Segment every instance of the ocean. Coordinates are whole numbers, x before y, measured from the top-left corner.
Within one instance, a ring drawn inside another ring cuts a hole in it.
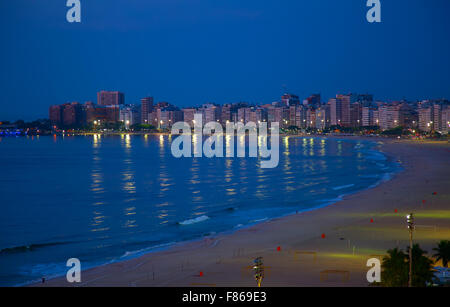
[[[171,135],[124,135],[0,137],[0,286],[15,286],[63,275],[67,272],[66,261],[70,258],[79,258],[83,269],[136,257],[145,253],[164,249],[175,243],[233,231],[273,218],[326,206],[340,200],[345,195],[373,187],[389,178],[401,168],[395,161],[380,152],[380,144],[374,141],[288,136],[280,138],[280,159],[278,167],[271,169],[262,169],[258,158],[174,158],[171,153]]]

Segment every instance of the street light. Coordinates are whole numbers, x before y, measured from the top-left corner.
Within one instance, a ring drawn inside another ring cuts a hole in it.
[[[254,264],[253,268],[255,280],[257,281],[258,287],[260,287],[263,279],[264,277],[264,269],[262,259],[262,257],[258,257],[254,260]]]
[[[411,287],[412,287],[412,254],[413,236],[412,238],[414,227],[414,218],[413,213],[410,213],[410,214],[406,216],[408,227],[410,240],[409,255],[409,277],[408,286]]]

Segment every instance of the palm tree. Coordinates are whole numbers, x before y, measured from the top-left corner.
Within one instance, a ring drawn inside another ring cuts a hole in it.
[[[383,270],[381,275],[382,279],[382,285],[389,287],[400,287],[407,286],[408,282],[408,258],[406,254],[401,250],[395,248],[387,251],[388,254],[389,255],[383,258],[382,267]]]
[[[433,261],[426,256],[425,255],[427,252],[421,249],[418,244],[414,244],[412,250],[412,261],[413,265],[412,270],[412,287],[423,287],[432,282],[434,276]],[[409,260],[408,265],[409,267]]]
[[[450,262],[450,241],[448,240],[441,240],[438,244],[437,248],[433,248],[433,250],[437,252],[437,253],[432,256],[436,258],[436,262],[440,260],[442,260],[443,265],[444,267],[448,267],[448,263]]]
[[[408,286],[409,272],[409,259],[408,254],[397,248],[388,250],[388,256],[384,257],[382,264],[381,285],[389,287],[404,287]],[[423,287],[432,281],[433,275],[432,261],[427,257],[425,256],[426,252],[420,248],[418,244],[414,244],[412,250],[412,261],[413,265],[412,278],[412,285],[415,287]]]

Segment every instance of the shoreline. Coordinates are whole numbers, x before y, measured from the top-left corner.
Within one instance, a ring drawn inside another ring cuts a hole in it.
[[[404,170],[399,167],[396,171],[386,172],[383,175],[389,175],[389,179],[381,178],[376,182],[371,185],[361,189],[341,194],[332,199],[318,201],[319,205],[301,210],[297,210],[278,216],[264,218],[252,221],[245,225],[240,224],[232,228],[217,233],[213,232],[213,235],[206,235],[199,237],[182,241],[178,241],[163,243],[158,245],[146,247],[139,250],[129,251],[122,255],[108,262],[89,266],[81,271],[86,271],[110,265],[133,260],[154,253],[163,252],[175,247],[182,247],[187,244],[194,244],[210,238],[227,236],[232,235],[239,231],[242,231],[273,220],[286,218],[290,216],[320,209],[344,200],[347,196],[359,193],[363,191],[369,190],[385,182],[390,180],[395,176]],[[282,135],[282,137],[317,138],[332,138],[342,140],[349,140],[354,141],[358,139],[365,141],[371,142],[374,148],[377,144],[372,138],[363,138],[359,137],[353,138],[343,135],[334,137],[315,135],[306,136],[298,135]],[[46,277],[46,282],[57,279],[64,279],[65,273],[51,275]],[[39,280],[34,280],[15,285],[16,287],[39,285]],[[376,149],[376,151],[381,153],[391,160],[391,164],[395,164],[395,157],[386,154]],[[163,132],[154,135],[165,135]],[[103,136],[111,136],[107,134]],[[115,134],[110,135],[115,137]]]
[[[396,173],[390,180],[377,183],[376,187],[371,187],[346,195],[339,201],[335,202],[296,214],[290,214],[238,229],[232,230],[209,237],[200,238],[191,241],[177,242],[162,251],[150,251],[133,258],[106,264],[82,271],[82,284],[68,284],[63,276],[49,280],[44,284],[31,284],[31,286],[125,286],[188,286],[200,280],[202,284],[217,285],[230,285],[253,286],[254,282],[251,277],[239,278],[236,268],[245,264],[250,265],[254,256],[267,254],[268,262],[277,263],[271,259],[282,258],[295,267],[299,264],[292,260],[303,253],[295,248],[296,242],[292,242],[292,238],[283,238],[284,229],[292,227],[296,220],[309,218],[329,219],[330,211],[343,204],[350,202],[362,194],[371,194],[373,190],[377,190],[394,181],[401,181],[407,175],[408,169],[402,165],[403,170]],[[390,150],[384,151],[385,147],[418,146],[416,142],[407,141],[387,140],[383,138],[382,152],[394,159],[403,159]],[[328,235],[323,239],[319,233],[313,235],[309,232],[313,229],[308,229],[308,235],[304,235],[303,241],[315,245],[328,241]],[[358,262],[360,274],[362,269],[355,256],[355,246],[352,252],[336,257],[331,256],[331,261],[334,258],[353,259],[355,263],[346,263],[352,267]],[[225,278],[225,282],[217,283],[217,275],[230,275],[229,270],[218,270],[219,267],[231,267],[235,272],[234,277]],[[272,285],[310,285],[308,282],[296,282],[290,278],[279,281]],[[266,233],[272,229],[276,234],[270,233],[274,244],[270,244],[257,233]],[[322,252],[316,247],[308,249],[317,259]],[[348,137],[344,139],[363,139],[372,141],[376,138]],[[216,272],[212,275],[207,273],[210,266],[216,267]],[[277,270],[287,273],[292,269],[281,267]],[[357,286],[363,285],[360,278],[355,280]],[[159,268],[154,267],[165,267],[167,272],[161,273]],[[244,238],[258,243],[246,244]],[[270,285],[270,275],[263,284]],[[126,268],[127,274],[117,272]],[[353,240],[347,239],[350,248]],[[447,144],[443,145],[444,149],[449,150]],[[330,227],[326,226],[320,231],[324,231]],[[330,247],[334,246],[337,242],[333,242]],[[338,241],[346,241],[341,237]],[[376,249],[378,254],[382,249]],[[348,211],[357,209],[352,207]],[[308,257],[304,262],[308,264]],[[314,280],[311,286],[318,281]],[[343,250],[340,245],[338,250]],[[338,136],[334,138],[344,138]]]

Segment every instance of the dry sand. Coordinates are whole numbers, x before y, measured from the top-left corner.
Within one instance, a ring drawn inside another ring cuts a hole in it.
[[[250,267],[255,257],[262,256],[265,267],[265,278],[261,286],[367,286],[366,274],[368,269],[365,264],[370,257],[382,258],[387,249],[397,247],[404,249],[409,244],[405,216],[409,211],[416,214],[417,228],[414,235],[416,243],[430,253],[438,240],[450,238],[450,147],[448,143],[438,142],[422,142],[381,139],[374,139],[383,143],[382,150],[388,155],[400,161],[404,170],[391,180],[371,189],[347,196],[341,201],[324,208],[272,220],[229,234],[176,245],[165,251],[150,253],[132,260],[102,266],[82,272],[82,283],[70,284],[63,278],[57,278],[35,286],[252,286],[256,285]],[[342,273],[320,274],[328,270],[336,270]]]

